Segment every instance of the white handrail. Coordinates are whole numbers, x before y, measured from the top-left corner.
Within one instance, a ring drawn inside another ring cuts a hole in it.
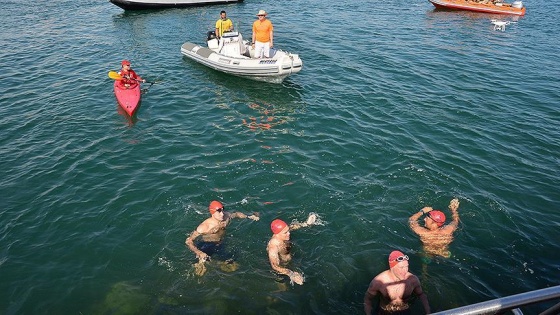
[[[435,313],[431,315],[476,315],[497,313],[515,309],[521,306],[523,306],[560,298],[560,285],[552,287],[528,292],[474,304]],[[558,304],[550,309],[558,308]],[[543,314],[547,314],[548,310],[543,313]]]

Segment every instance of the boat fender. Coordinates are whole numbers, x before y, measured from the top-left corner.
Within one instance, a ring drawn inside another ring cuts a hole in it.
[[[294,66],[294,60],[292,56],[290,54],[289,56],[289,60],[290,58],[291,65],[289,73],[292,74]]]
[[[512,3],[512,7],[515,8],[521,9],[523,8],[523,4],[522,1],[515,1]]]

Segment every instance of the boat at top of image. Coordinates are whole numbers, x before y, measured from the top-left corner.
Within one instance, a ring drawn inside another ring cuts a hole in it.
[[[436,8],[456,10],[464,10],[487,13],[500,14],[506,14],[522,16],[525,15],[526,9],[521,1],[514,1],[511,3],[506,3],[501,0],[429,0]]]
[[[255,58],[255,50],[249,42],[243,39],[242,35],[238,31],[225,32],[219,41],[215,36],[213,32],[208,32],[207,43],[207,47],[187,42],[181,46],[181,53],[189,58],[213,69],[236,76],[243,77],[259,81],[274,83],[281,83],[287,76],[297,73],[301,70],[303,65],[302,61],[297,54],[293,54],[282,50],[271,49],[271,57],[267,58]]]
[[[219,4],[223,4],[243,2],[243,0],[108,0],[112,3],[116,5],[125,10],[134,10],[153,9],[174,8],[194,6],[199,6]]]

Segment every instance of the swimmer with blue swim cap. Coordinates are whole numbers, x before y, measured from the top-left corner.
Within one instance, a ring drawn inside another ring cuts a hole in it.
[[[459,200],[456,198],[450,201],[449,208],[452,214],[452,220],[449,224],[445,225],[446,217],[443,211],[435,210],[431,207],[424,207],[419,212],[412,215],[409,219],[409,225],[413,232],[419,236],[423,244],[425,252],[430,255],[439,256],[449,258],[451,254],[448,249],[448,247],[453,240],[453,232],[457,229],[459,221],[458,206],[459,208]],[[418,219],[423,216],[425,214],[423,227],[418,223]]]

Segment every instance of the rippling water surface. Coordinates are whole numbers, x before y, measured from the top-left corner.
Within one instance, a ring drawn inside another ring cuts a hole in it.
[[[47,1],[25,2],[6,0],[0,14],[0,62],[3,91],[0,97],[0,222],[0,314],[361,314],[364,293],[372,277],[387,268],[387,253],[397,248],[411,256],[410,270],[419,276],[434,311],[438,311],[558,284],[560,148],[558,39],[557,9],[540,0],[526,1],[527,15],[517,19],[502,32],[492,30],[492,15],[435,10],[428,1],[389,2],[369,1],[252,1],[231,5],[127,13],[106,1]],[[276,47],[301,54],[305,68],[279,85],[254,82],[216,72],[182,57],[179,46],[186,41],[201,43],[223,8],[247,37],[256,11],[266,9],[275,26]],[[231,273],[212,262],[203,278],[193,275],[194,254],[184,246],[185,236],[207,217],[207,204],[214,199],[222,200],[229,210],[260,213],[261,221],[236,220],[228,227],[225,245],[240,267]],[[461,222],[449,259],[423,260],[420,242],[407,226],[407,218],[423,206],[445,209],[453,197],[459,197]],[[269,223],[272,219],[303,220],[310,211],[318,213],[323,224],[293,232],[294,256],[292,267],[306,274],[306,284],[294,287],[277,281],[268,264],[265,247],[270,236]],[[118,110],[107,71],[116,70],[124,57],[131,60],[136,71],[149,80],[162,81],[149,89],[134,120],[128,119]]]

